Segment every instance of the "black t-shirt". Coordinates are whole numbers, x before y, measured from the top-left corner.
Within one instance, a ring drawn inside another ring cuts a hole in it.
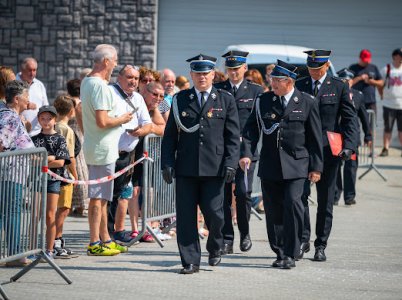
[[[354,73],[355,77],[359,76],[363,74],[368,74],[369,78],[373,79],[378,80],[382,79],[381,75],[378,69],[375,65],[371,64],[366,65],[368,66],[363,67],[358,64],[354,64],[349,67],[349,69]],[[375,86],[367,84],[362,80],[353,85],[353,88],[362,92],[364,96],[364,103],[368,104],[369,103],[374,103],[376,102],[375,95]]]
[[[56,160],[65,159],[65,166],[71,163],[70,159],[70,155],[68,151],[66,141],[64,137],[58,133],[54,134],[48,135],[40,133],[32,138],[32,142],[33,141],[36,147],[45,147],[48,153],[48,156],[55,156]],[[65,173],[65,167],[59,168],[50,168],[55,173],[63,177],[68,178]],[[55,180],[52,176],[51,180]]]

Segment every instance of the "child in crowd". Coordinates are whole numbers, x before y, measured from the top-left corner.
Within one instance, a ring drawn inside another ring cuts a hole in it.
[[[58,175],[64,176],[64,165],[70,164],[70,156],[67,147],[65,138],[56,132],[55,128],[57,113],[54,106],[43,106],[39,109],[38,116],[38,121],[42,129],[40,133],[32,138],[32,140],[36,147],[43,147],[47,149],[48,155],[48,165],[49,169]],[[56,236],[56,213],[60,190],[61,182],[49,176],[47,183],[47,194],[46,217],[46,254],[52,259],[54,258],[55,254],[53,249]]]
[[[65,138],[71,162],[67,167],[67,174],[68,178],[78,179],[78,176],[76,168],[75,151],[75,135],[73,130],[68,124],[69,120],[75,117],[75,100],[66,95],[61,95],[56,98],[54,103],[58,116],[57,115],[56,131],[62,135]],[[65,249],[65,241],[62,236],[63,232],[63,225],[66,218],[69,214],[72,207],[73,185],[61,182],[60,195],[58,201],[56,217],[56,237],[54,245],[55,254],[55,258],[62,258],[66,257],[71,258],[74,256],[73,252],[69,249]]]

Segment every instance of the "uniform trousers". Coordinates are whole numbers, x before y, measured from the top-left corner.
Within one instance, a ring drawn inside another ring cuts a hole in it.
[[[220,254],[223,244],[223,240],[222,229],[224,221],[223,209],[224,177],[186,177],[176,176],[176,223],[177,241],[181,259],[182,265],[186,266],[190,264],[200,265],[201,255],[200,243],[197,226],[198,221],[197,214],[197,205],[199,205],[209,232],[206,248],[209,253],[215,255]]]
[[[335,190],[338,170],[341,162],[341,159],[332,155],[330,148],[327,145],[324,149],[324,163],[323,172],[321,175],[321,179],[316,183],[317,193],[317,200],[316,235],[316,239],[314,242],[314,247],[326,248],[328,239],[332,228],[333,212],[333,206],[335,198]],[[302,235],[302,242],[309,242],[311,234],[310,217],[308,203],[308,197],[310,194],[310,183],[308,180],[304,185],[304,190],[302,200],[304,207],[304,223],[305,223]]]
[[[337,181],[335,197],[335,201],[338,202],[340,199],[343,190],[343,197],[345,202],[351,201],[355,198],[356,194],[356,187],[355,189],[357,175],[358,161],[358,155],[356,160],[351,160],[345,161],[343,169],[343,177],[342,174],[342,170],[341,166],[339,167]]]
[[[266,224],[269,243],[271,248],[276,254],[278,259],[282,259],[286,256],[294,258],[298,255],[300,247],[300,239],[303,228],[304,219],[303,218],[303,205],[301,200],[301,196],[303,192],[304,178],[299,179],[285,180],[280,181],[262,180],[261,183],[263,196],[263,200],[266,218]]]
[[[246,188],[244,181],[244,173],[241,168],[237,168],[235,179],[235,190],[236,202],[237,224],[239,231],[242,236],[249,234],[249,223],[252,204],[251,194],[252,190],[253,179],[256,163],[257,162],[252,162],[247,172],[248,186],[248,191]],[[225,188],[224,197],[225,197],[223,206],[224,212],[224,216],[225,220],[223,230],[223,236],[225,244],[233,245],[234,235],[234,230],[232,222],[231,206],[232,204],[232,183],[226,183]]]

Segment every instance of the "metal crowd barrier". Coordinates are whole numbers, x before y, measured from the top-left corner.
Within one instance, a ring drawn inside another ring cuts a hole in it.
[[[47,166],[47,152],[45,148],[36,148],[34,149],[13,151],[0,153],[0,264],[7,263],[30,256],[34,257],[33,262],[23,268],[7,282],[0,283],[0,295],[5,299],[9,299],[2,285],[16,281],[33,268],[43,259],[52,266],[67,283],[71,284],[72,282],[64,273],[45,253],[45,222],[46,204],[47,174],[42,172],[43,168]]]
[[[175,197],[175,182],[168,184],[163,180],[161,168],[161,158],[160,160],[162,137],[151,134],[146,136],[144,139],[144,152],[148,153],[148,156],[153,159],[153,163],[147,160],[143,161],[143,185],[141,191],[142,196],[141,223],[141,230],[138,236],[129,243],[131,245],[138,241],[148,231],[153,237],[160,247],[164,247],[163,243],[153,231],[149,223],[153,221],[161,221],[167,218],[171,218],[176,216]],[[260,180],[257,176],[257,169],[254,174],[254,180],[253,187],[257,191],[252,195],[261,195],[261,189]],[[168,232],[171,228],[175,226],[175,222],[174,222],[162,231],[162,233]],[[253,207],[252,211],[258,219],[262,220],[262,219]]]
[[[161,151],[162,137],[152,134],[144,137],[144,151],[153,161],[144,160],[143,165],[143,172],[141,192],[142,197],[141,220],[141,230],[138,236],[130,242],[129,246],[140,240],[147,231],[151,234],[160,247],[165,247],[162,242],[153,231],[149,223],[153,221],[160,221],[166,218],[170,218],[176,216],[175,201],[175,183],[168,184],[163,180],[161,168]]]
[[[360,180],[372,170],[373,170],[385,181],[387,181],[386,177],[379,171],[375,164],[375,153],[374,149],[375,149],[376,126],[376,116],[374,110],[368,109],[367,112],[369,116],[369,121],[373,138],[372,141],[371,146],[364,145],[364,142],[359,148],[359,152],[358,157],[359,163],[358,167],[367,168],[358,178]]]

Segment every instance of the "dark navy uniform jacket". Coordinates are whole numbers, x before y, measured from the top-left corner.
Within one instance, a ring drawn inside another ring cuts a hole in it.
[[[183,125],[188,128],[200,123],[199,129],[193,133],[188,133],[180,129],[176,124],[174,118],[173,106],[167,122],[162,143],[162,168],[167,167],[174,167],[176,176],[192,176],[196,177],[205,176],[224,176],[226,167],[230,167],[236,169],[238,165],[240,141],[240,133],[237,109],[232,95],[226,91],[217,89],[212,87],[211,93],[202,109],[199,107],[197,95],[194,88],[187,90],[181,91],[177,94],[178,114]]]
[[[260,85],[252,83],[244,79],[240,85],[236,93],[235,97],[239,118],[240,129],[240,133],[242,133],[244,127],[247,121],[247,120],[251,113],[255,100],[257,96],[263,93],[263,89]],[[214,85],[217,88],[223,89],[229,91],[227,92],[232,92],[232,87],[230,83],[229,79],[225,81]],[[252,160],[258,160],[258,150],[257,147]]]
[[[370,126],[369,117],[366,109],[365,106],[364,96],[362,92],[351,88],[350,91],[350,95],[356,109],[358,117],[359,118],[362,125],[363,130],[364,134],[364,142],[372,141],[372,135]],[[360,145],[360,125],[359,128],[359,138],[358,145]]]
[[[322,125],[323,146],[329,146],[327,131],[342,133],[344,141],[344,148],[350,149],[356,152],[359,138],[357,116],[355,108],[349,94],[350,91],[348,85],[340,79],[327,75],[319,90],[316,98],[318,101],[319,109]],[[313,94],[312,80],[310,76],[296,81],[296,86],[299,90],[307,93],[311,95]]]
[[[262,133],[262,147],[260,156],[258,176],[265,180],[279,180],[288,179],[307,178],[309,171],[315,171],[322,172],[323,166],[323,151],[321,131],[321,123],[317,104],[313,97],[307,94],[302,93],[295,88],[294,92],[284,112],[279,98],[272,92],[268,92],[261,95],[259,102],[260,114],[266,129],[271,128],[275,123],[279,123],[278,128],[269,135]],[[243,131],[243,141],[241,145],[241,157],[247,157],[251,158],[259,139],[261,125],[256,112],[255,106]]]

